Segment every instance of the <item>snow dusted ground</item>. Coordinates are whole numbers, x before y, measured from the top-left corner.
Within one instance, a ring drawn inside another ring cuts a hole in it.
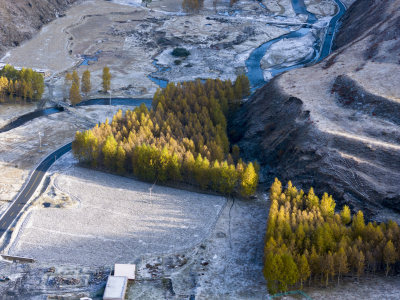
[[[273,13],[280,15],[284,15],[284,14],[288,16],[293,17],[296,15],[291,4],[291,0],[263,0],[263,4],[267,7],[267,9]]]
[[[36,105],[34,104],[19,105],[11,104],[2,104],[4,103],[0,104],[0,128],[2,128],[3,127],[13,119],[24,114],[34,111],[36,109]]]
[[[223,210],[212,232],[202,243],[187,251],[181,251],[171,255],[147,257],[138,262],[137,281],[127,290],[128,299],[187,299],[192,296],[197,299],[267,299],[266,285],[262,273],[263,264],[262,260],[264,244],[263,240],[268,212],[267,205],[267,199],[260,195],[257,199],[244,201],[235,199],[234,201],[230,200]]]
[[[22,45],[9,51],[2,61],[19,66],[44,68],[51,70],[53,76],[47,80],[54,88],[52,97],[59,99],[66,96],[63,90],[65,71],[77,70],[80,75],[87,69],[91,70],[93,90],[90,97],[97,97],[101,88],[101,77],[103,66],[109,66],[113,77],[112,88],[114,96],[137,96],[149,97],[155,92],[158,86],[147,77],[157,69],[152,64],[154,58],[165,61],[165,51],[182,46],[192,49],[194,53],[179,64],[175,64],[176,59],[171,57],[162,65],[170,67],[169,71],[158,73],[154,76],[172,81],[192,80],[196,78],[209,78],[233,79],[245,69],[245,61],[253,50],[268,41],[293,30],[293,26],[276,26],[267,24],[280,21],[297,23],[306,21],[306,15],[296,15],[293,10],[291,0],[281,0],[265,1],[266,9],[253,0],[238,1],[231,5],[229,1],[204,1],[204,6],[199,12],[187,14],[182,12],[182,2],[173,0],[153,1],[148,8],[142,6],[139,0],[118,0],[112,1],[91,0],[80,2],[68,10],[65,17],[59,18],[45,26],[36,36]],[[309,3],[310,9],[318,10],[318,18],[332,16],[332,0],[321,1],[314,0]],[[81,65],[83,55],[96,56],[96,61],[90,61],[89,65]]]
[[[11,247],[9,253],[36,258],[41,261],[97,266],[131,262],[144,255],[159,253],[170,253],[196,245],[208,235],[220,211],[226,202],[225,198],[168,188],[141,182],[131,179],[77,167],[71,153],[68,153],[51,168],[50,172],[55,172],[54,187],[76,201],[77,205],[65,209],[37,207],[30,212],[17,238]]]
[[[318,16],[334,16],[337,11],[337,6],[333,0],[305,0],[304,2],[306,6],[308,11]]]
[[[310,298],[314,299],[321,299],[334,300],[338,299],[355,300],[363,299],[374,300],[397,300],[400,296],[400,276],[391,276],[387,277],[381,276],[364,276],[358,282],[356,278],[346,278],[346,282],[342,282],[338,285],[333,285],[326,288],[311,288],[305,287],[305,291]],[[295,297],[289,296],[279,298],[283,300],[306,299],[299,296]]]
[[[300,61],[312,56],[315,51],[314,46],[315,41],[315,37],[311,32],[306,35],[300,38],[283,39],[275,43],[269,48],[264,56],[261,61],[261,65],[263,69],[267,69],[273,66],[279,65],[284,66],[288,66],[293,65],[294,62]]]
[[[95,123],[104,121],[108,117],[110,120],[119,108],[114,106],[109,107],[105,106],[76,107],[71,113],[67,112],[63,112],[44,117],[37,118],[15,129],[0,134],[0,168],[1,172],[0,181],[0,213],[6,208],[8,204],[18,193],[28,177],[35,167],[45,156],[74,139],[75,132],[78,130],[90,129]],[[39,131],[42,135],[42,150],[39,149]],[[120,107],[124,110],[133,107]]]

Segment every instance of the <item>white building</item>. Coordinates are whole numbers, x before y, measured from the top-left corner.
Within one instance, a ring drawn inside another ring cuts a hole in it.
[[[128,278],[124,276],[109,276],[108,279],[103,297],[103,300],[124,300],[125,298],[126,289],[127,289]]]
[[[124,276],[128,278],[128,280],[135,280],[135,277],[136,265],[132,264],[115,264],[114,271],[114,276]]]

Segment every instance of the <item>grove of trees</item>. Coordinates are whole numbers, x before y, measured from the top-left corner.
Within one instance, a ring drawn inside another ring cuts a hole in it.
[[[82,97],[80,91],[85,94],[86,99],[92,88],[91,81],[91,74],[89,70],[84,71],[82,75],[82,78],[80,79],[78,74],[76,70],[75,70],[71,73],[66,73],[65,80],[65,89],[69,89],[69,98],[72,105],[74,105],[74,106],[82,101]]]
[[[249,85],[247,77],[241,76],[234,82],[208,79],[204,84],[200,80],[175,84],[171,83],[164,89],[155,93],[150,112],[144,104],[132,111],[128,110],[124,113],[120,110],[113,118],[111,123],[107,121],[88,131],[77,132],[73,147],[74,154],[82,163],[122,174],[132,174],[141,179],[152,182],[180,182],[215,191],[223,194],[230,195],[237,192],[246,197],[254,194],[258,183],[258,165],[251,163],[246,164],[239,157],[240,148],[236,146],[231,149],[227,135],[227,121],[226,116],[236,108],[240,99],[249,95]]]
[[[341,211],[336,214],[335,209],[336,204],[333,198],[325,192],[320,200],[311,187],[307,195],[302,190],[298,191],[289,181],[286,189],[283,192],[281,182],[276,178],[271,187],[270,194],[271,205],[269,214],[264,252],[264,273],[270,293],[275,293],[279,291],[286,291],[290,288],[302,288],[304,283],[319,283],[327,286],[334,281],[339,283],[343,276],[354,276],[358,278],[366,272],[384,272],[386,276],[390,273],[394,265],[400,261],[400,229],[396,222],[392,221],[385,223],[365,223],[363,212],[359,211],[352,216],[349,207],[345,205]]]
[[[22,99],[26,100],[37,101],[41,99],[45,88],[44,83],[44,78],[42,74],[36,72],[29,68],[25,69],[17,70],[13,67],[7,64],[0,72],[0,102],[5,102],[7,96],[10,101]]]

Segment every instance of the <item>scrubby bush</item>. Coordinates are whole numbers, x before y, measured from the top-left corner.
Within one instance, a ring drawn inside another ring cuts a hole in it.
[[[187,49],[183,48],[175,48],[172,52],[171,54],[176,57],[186,57],[190,55],[190,53]]]

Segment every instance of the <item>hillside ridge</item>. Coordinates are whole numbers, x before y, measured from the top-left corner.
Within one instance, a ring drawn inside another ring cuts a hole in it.
[[[249,101],[244,104],[233,122],[230,134],[233,141],[238,143],[246,159],[258,159],[262,167],[263,176],[267,188],[275,176],[284,181],[293,180],[295,184],[306,189],[311,186],[315,186],[317,191],[327,191],[333,194],[340,204],[348,204],[354,209],[362,209],[372,216],[380,209],[388,208],[400,211],[400,129],[398,110],[400,103],[400,39],[400,1],[366,0],[358,0],[350,8],[344,17],[336,37],[334,51],[329,57],[320,63],[311,67],[290,71],[276,78],[257,91]]]

